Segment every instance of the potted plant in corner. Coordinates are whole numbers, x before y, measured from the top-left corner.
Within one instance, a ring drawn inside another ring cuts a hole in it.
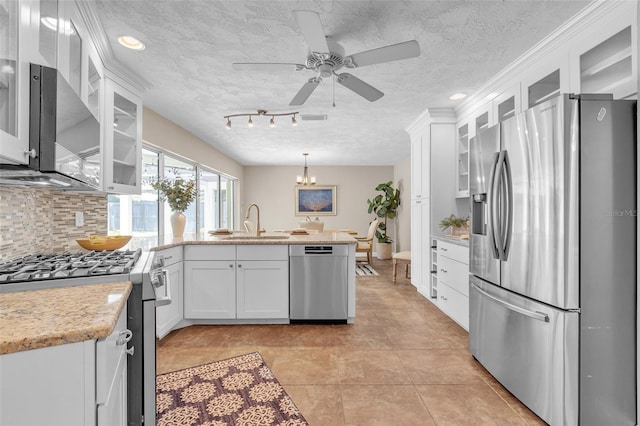
[[[367,202],[369,206],[368,213],[375,213],[378,217],[382,219],[376,231],[377,247],[377,257],[380,259],[390,259],[392,250],[392,240],[387,233],[387,219],[394,219],[397,215],[397,210],[400,204],[400,193],[399,189],[393,187],[392,181],[384,183],[379,183],[374,190],[383,192],[372,199],[368,199]]]
[[[159,200],[168,202],[170,208],[173,213],[170,219],[174,238],[183,238],[186,221],[186,217],[184,214],[190,203],[195,199],[196,193],[196,182],[193,180],[187,181],[180,178],[173,180],[164,178],[150,184],[152,187],[159,192]]]

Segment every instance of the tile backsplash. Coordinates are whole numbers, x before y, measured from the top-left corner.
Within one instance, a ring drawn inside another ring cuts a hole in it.
[[[80,193],[42,189],[0,187],[0,262],[31,254],[71,251],[76,252],[84,250],[74,240],[94,234],[107,234],[107,194]],[[84,226],[76,227],[75,212],[84,212]]]

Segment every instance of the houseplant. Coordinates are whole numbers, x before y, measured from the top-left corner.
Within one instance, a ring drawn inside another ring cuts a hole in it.
[[[195,180],[191,180],[187,181],[180,178],[173,180],[164,178],[150,184],[155,190],[159,191],[159,197],[160,201],[167,201],[172,212],[171,219],[171,224],[174,237],[183,237],[186,220],[184,213],[191,202],[195,199],[196,193],[196,184]]]
[[[459,236],[463,235],[468,234],[469,228],[469,217],[456,217],[453,213],[448,217],[442,219],[439,226],[444,231],[450,228],[451,230],[450,236]]]
[[[397,215],[397,210],[400,205],[400,193],[399,189],[393,187],[391,180],[390,182],[381,183],[376,186],[375,190],[383,192],[372,199],[367,200],[369,213],[375,213],[378,217],[382,219],[376,231],[377,247],[377,257],[380,259],[391,259],[391,246],[392,240],[387,233],[387,219],[394,219]]]

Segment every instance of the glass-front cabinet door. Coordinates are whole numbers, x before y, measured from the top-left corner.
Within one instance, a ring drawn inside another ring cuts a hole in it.
[[[142,117],[142,100],[132,92],[122,87],[107,77],[105,83],[105,181],[104,190],[109,193],[130,194],[140,194],[141,188],[141,151],[142,129],[141,123]]]
[[[29,156],[28,147],[28,127],[29,63],[26,52],[28,44],[23,41],[29,38],[29,9],[25,1],[7,0],[0,0],[0,156],[4,162],[8,161],[13,163],[24,164],[28,163]]]

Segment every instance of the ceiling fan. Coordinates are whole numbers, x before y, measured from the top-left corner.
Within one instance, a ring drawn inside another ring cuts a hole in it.
[[[343,48],[330,37],[325,36],[319,16],[316,12],[300,10],[293,12],[295,19],[306,42],[310,52],[304,64],[294,63],[232,63],[233,69],[241,71],[246,70],[274,71],[284,69],[299,71],[304,70],[310,70],[317,74],[306,82],[290,102],[290,106],[302,106],[324,78],[334,77],[338,83],[351,90],[357,94],[372,102],[381,98],[384,93],[353,75],[347,72],[337,73],[342,67],[355,68],[381,63],[395,61],[420,56],[420,47],[416,40],[408,41],[345,56]]]

